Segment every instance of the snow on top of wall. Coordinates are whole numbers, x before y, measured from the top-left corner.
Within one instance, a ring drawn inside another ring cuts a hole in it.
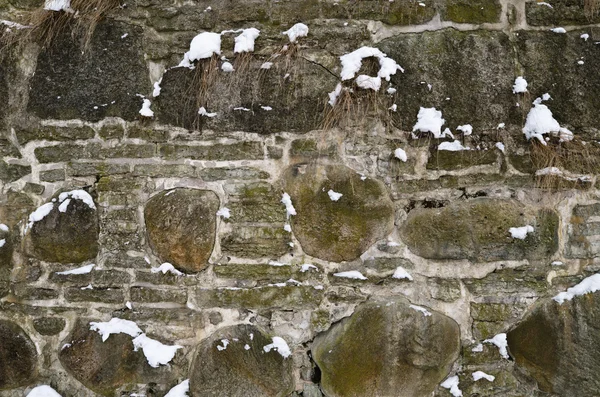
[[[268,353],[274,348],[282,357],[287,358],[292,354],[290,349],[287,343],[283,338],[276,336],[272,337],[272,343],[267,345],[263,347],[264,351]]]
[[[294,25],[291,28],[286,31],[281,33],[288,36],[291,43],[292,43],[296,42],[298,38],[302,37],[306,37],[308,34],[309,30],[308,26],[302,23],[298,23]]]
[[[54,203],[50,202],[43,205],[39,207],[33,212],[30,214],[28,219],[29,221],[25,229],[25,231],[32,227],[35,222],[38,222],[45,218],[52,210],[54,207]]]
[[[559,293],[552,299],[562,305],[566,301],[571,301],[575,296],[580,296],[600,290],[600,274],[595,274],[591,276],[586,278],[576,285],[567,289],[567,291]]]

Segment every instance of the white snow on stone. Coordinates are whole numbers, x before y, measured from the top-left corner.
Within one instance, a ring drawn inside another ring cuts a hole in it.
[[[480,380],[481,379],[485,379],[491,382],[492,382],[495,380],[495,376],[484,373],[486,372],[481,371],[477,371],[473,373],[472,374],[473,380],[476,381]]]
[[[169,390],[169,392],[163,397],[188,397],[189,389],[189,379],[187,379],[182,382]]]
[[[130,301],[127,301],[125,304],[125,305],[129,310],[133,310],[133,309],[132,305]]]
[[[157,268],[152,268],[151,271],[153,273],[157,273],[161,272],[163,274],[167,274],[165,273],[169,272],[177,276],[181,276],[185,274],[181,272],[176,269],[175,268],[171,263],[166,262],[162,264]]]
[[[590,37],[589,34],[585,33],[584,34],[580,34],[582,35],[579,37],[585,41],[587,41],[589,38]]]
[[[473,129],[472,125],[468,124],[464,125],[462,125],[457,127],[457,130],[462,131],[464,136],[467,136],[472,134]]]
[[[145,117],[154,117],[154,113],[151,109],[151,101],[148,99],[144,99],[142,107],[139,112],[139,114]]]
[[[495,147],[499,149],[502,153],[505,153],[505,145],[501,142],[496,142]]]
[[[508,343],[507,342],[507,337],[506,333],[502,333],[495,335],[493,338],[484,340],[483,343],[489,343],[495,345],[499,350],[500,355],[504,358],[507,359],[509,358],[507,347]]]
[[[157,97],[160,96],[161,90],[161,86],[162,78],[153,84],[153,97]]]
[[[511,227],[509,230],[509,234],[510,232],[512,238],[518,239],[522,239],[521,240],[525,239],[528,233],[532,233],[534,232],[534,228],[529,225],[525,225],[527,226],[519,227]]]
[[[327,193],[331,201],[333,201],[337,202],[343,195],[343,194],[336,192],[330,189]]]
[[[337,103],[337,99],[341,93],[343,87],[341,83],[338,83],[336,86],[335,90],[331,92],[328,94],[329,98],[329,102],[328,100],[329,105],[333,106]]]
[[[557,120],[555,120],[552,113],[548,107],[542,104],[542,100],[547,100],[551,98],[545,94],[543,98],[538,98],[533,102],[534,106],[530,110],[527,117],[523,132],[528,140],[535,138],[539,140],[544,145],[546,145],[543,135],[547,134],[558,135],[562,141],[568,141],[573,139],[573,133],[567,129],[560,126]]]
[[[66,199],[60,204],[58,208],[59,212],[64,213],[67,211],[69,205],[71,200],[70,199]]]
[[[221,70],[226,73],[229,73],[234,72],[234,68],[232,64],[229,62],[224,62],[221,67]]]
[[[497,127],[495,128],[500,129],[504,129],[506,125],[505,123],[499,123]]]
[[[227,207],[223,207],[217,211],[216,215],[222,217],[226,219],[229,219],[231,216],[230,211]]]
[[[141,348],[150,366],[154,368],[168,364],[174,357],[178,349],[184,348],[182,346],[176,345],[171,346],[165,345],[158,341],[150,338],[143,334],[142,334],[133,339],[134,351],[136,351]]]
[[[387,109],[392,111],[395,112],[397,111],[398,106],[397,104],[393,104],[392,106]]]
[[[96,209],[95,203],[94,203],[93,199],[90,194],[83,190],[72,190],[74,191],[64,192],[59,195],[59,202],[62,202],[68,198],[74,199],[82,201],[91,209]]]
[[[394,152],[394,157],[402,161],[402,162],[406,162],[407,160],[407,155],[405,151],[401,148],[397,148]]]
[[[414,310],[422,313],[424,315],[422,316],[428,317],[432,315],[428,310],[420,306],[410,304],[409,307]]]
[[[316,269],[314,270],[318,271],[318,269],[315,265],[309,264],[304,264],[302,265],[301,266],[301,270],[299,270],[303,273],[311,270],[312,269]]]
[[[429,132],[433,134],[435,138],[441,138],[445,137],[446,133],[442,133],[441,128],[445,124],[445,120],[442,117],[442,112],[437,110],[436,108],[425,108],[421,107],[418,113],[417,118],[417,122],[414,126],[412,130],[414,132],[418,131],[423,132]]]
[[[213,118],[217,116],[217,113],[212,113],[207,111],[205,107],[200,107],[200,108],[198,112],[199,115],[210,118]]]
[[[298,38],[302,37],[306,37],[308,34],[309,30],[308,26],[302,23],[297,23],[289,29],[286,31],[281,33],[288,36],[291,43],[292,43],[296,42]]]
[[[595,274],[586,278],[576,285],[567,289],[567,291],[558,294],[552,299],[561,304],[572,299],[577,296],[580,296],[600,290],[600,274]]]
[[[220,341],[223,345],[224,346],[217,345],[217,350],[220,351],[226,350],[227,347],[229,343],[230,343],[228,339],[221,339],[221,341]]]
[[[563,34],[567,32],[566,31],[565,29],[561,27],[556,27],[558,28],[554,28],[550,30],[555,33],[559,33]]]
[[[243,30],[241,34],[236,37],[235,36],[235,40],[234,53],[254,52],[255,41],[260,34],[259,30],[255,28],[249,28]]]
[[[513,92],[514,94],[523,93],[527,92],[527,89],[528,83],[523,76],[518,76],[515,80],[513,87]]]
[[[232,109],[238,111],[243,111],[250,112],[250,109],[243,107],[236,107]]]
[[[443,142],[439,144],[438,149],[438,150],[453,151],[458,151],[471,150],[467,147],[464,147],[459,140],[455,140],[452,142]]]
[[[472,349],[470,350],[473,352],[482,352],[483,350],[483,344],[480,343]]]
[[[44,8],[45,10],[54,11],[72,11],[70,3],[70,0],[46,0],[45,3]]]
[[[30,214],[28,219],[29,221],[25,231],[33,226],[33,223],[38,222],[45,218],[52,210],[54,208],[54,204],[51,202],[52,203],[47,203],[41,206],[35,210],[35,211]]]
[[[61,397],[61,395],[56,392],[53,388],[47,385],[42,385],[36,387],[29,392],[26,397]]]
[[[290,356],[291,355],[291,351],[287,343],[283,338],[276,336],[272,338],[272,343],[263,347],[264,351],[268,353],[269,352],[273,349],[275,349],[282,357],[286,358]]]
[[[536,176],[551,175],[561,176],[563,175],[563,171],[559,168],[555,167],[547,167],[536,171],[535,174]]]
[[[265,62],[261,65],[260,69],[262,69],[267,70],[271,68],[273,64],[272,62]]]
[[[9,231],[9,227],[5,224],[4,223],[0,223],[0,231],[7,232]]]
[[[413,281],[413,277],[402,267],[400,266],[398,267],[397,267],[393,275],[392,274],[392,278],[397,279],[408,279],[409,281]]]
[[[291,225],[288,223],[287,222],[284,226],[284,230],[287,232],[291,233],[292,232]]]
[[[11,28],[14,28],[19,30],[24,29],[30,28],[30,26],[23,25],[15,22],[14,21],[4,20],[0,20],[0,25],[2,25],[7,26],[7,30],[10,31]]]
[[[128,335],[132,337],[136,337],[142,333],[142,331],[135,322],[118,318],[111,318],[111,320],[107,322],[90,322],[90,330],[98,332],[101,336],[103,342],[107,340],[112,334],[116,334],[123,333]]]
[[[561,261],[554,261],[550,264],[553,266],[561,266],[565,264]]]
[[[366,75],[360,75],[355,79],[356,83],[360,88],[367,89],[371,89],[378,92],[381,87],[381,78],[379,77],[373,77]]]
[[[552,5],[546,2],[537,2],[537,5],[545,6],[552,9],[553,7]]]
[[[270,106],[262,106],[261,104],[261,109],[265,110],[266,111],[271,111],[274,109]]]
[[[291,198],[288,193],[283,193],[282,197],[281,202],[285,205],[288,217],[297,214],[292,202]]]
[[[221,51],[221,36],[219,33],[207,32],[203,32],[193,38],[190,45],[190,50],[185,54],[184,58],[192,62],[203,59],[211,58],[214,55],[220,55]]]
[[[244,346],[245,351],[246,350],[250,350],[251,349],[250,345],[246,344]]]
[[[62,275],[74,275],[87,274],[91,272],[92,270],[96,265],[94,264],[90,264],[74,269],[68,271],[58,272],[55,274]]]
[[[0,248],[4,247],[4,246],[6,243],[6,239],[0,239]]]
[[[334,276],[336,277],[354,279],[363,280],[367,280],[367,276],[366,278],[361,272],[357,271],[345,271],[347,272],[343,272],[335,273]]]
[[[272,260],[268,262],[268,265],[277,267],[288,266],[289,266],[289,264],[281,263],[282,262],[272,261]]]
[[[94,289],[92,285],[90,284],[87,285],[87,286],[79,288],[82,290],[92,290]]]
[[[455,375],[448,378],[442,383],[439,385],[442,387],[449,390],[450,393],[455,397],[462,397],[463,395],[462,391],[459,388],[459,377]]]
[[[353,79],[359,71],[362,65],[362,60],[366,58],[373,57],[377,58],[380,65],[380,69],[377,76],[373,77],[362,75],[358,76],[356,80],[357,85],[362,88],[372,89],[378,91],[381,85],[381,79],[385,79],[386,81],[390,81],[391,76],[396,74],[398,70],[405,72],[396,62],[378,49],[373,47],[367,47],[365,46],[340,57],[342,65],[341,77],[342,81]]]

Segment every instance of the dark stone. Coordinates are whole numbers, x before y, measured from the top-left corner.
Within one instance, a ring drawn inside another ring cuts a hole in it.
[[[36,375],[37,369],[37,353],[35,345],[22,328],[15,323],[5,320],[0,320],[0,352],[0,390],[8,390],[28,385],[32,383]]]
[[[170,289],[160,288],[132,287],[130,290],[130,299],[134,302],[153,303],[172,302],[181,304],[185,304],[187,301],[187,291],[184,289]]]
[[[475,166],[486,165],[492,165],[498,161],[498,157],[495,150],[473,150],[457,151],[439,150],[436,148],[432,150],[426,166],[427,170],[457,170]]]
[[[91,40],[89,49],[82,54],[79,41],[72,38],[67,29],[57,37],[50,47],[42,50],[37,61],[37,69],[31,81],[28,110],[43,118],[66,119],[82,119],[92,121],[98,121],[106,117],[120,117],[126,120],[133,120],[138,118],[143,100],[135,95],[145,93],[151,85],[149,81],[147,68],[144,58],[142,39],[143,35],[141,27],[111,20],[106,20],[97,26]],[[125,33],[129,34],[125,39],[121,38]]]
[[[525,259],[540,259],[549,257],[558,249],[558,216],[553,210],[534,210],[512,200],[478,198],[467,201],[455,202],[446,207],[417,209],[410,212],[407,220],[401,228],[402,239],[415,254],[430,259],[470,259],[474,261],[515,260]],[[510,227],[521,227],[529,224],[535,228],[534,233],[529,233],[524,240],[512,238],[509,232]]]
[[[600,301],[598,293],[590,293],[559,305],[556,301],[547,299],[535,307],[526,318],[507,334],[509,350],[517,365],[537,382],[539,389],[545,392],[563,396],[583,396],[596,394],[600,387],[600,359],[596,353],[600,344],[600,335],[597,331],[600,314]]]
[[[144,212],[146,227],[150,244],[162,261],[171,263],[180,270],[186,272],[197,272],[206,268],[214,246],[216,230],[216,213],[219,208],[219,200],[215,193],[210,191],[191,189],[176,189],[155,195],[146,205]]]
[[[0,181],[7,183],[13,182],[31,173],[31,166],[22,165],[14,164],[9,164],[3,161],[0,161]]]
[[[90,322],[80,318],[76,323],[72,332],[62,343],[58,356],[63,367],[76,379],[90,389],[103,396],[114,396],[117,389],[125,384],[155,382],[171,378],[171,369],[166,366],[155,368],[149,366],[141,349],[135,352],[131,336],[121,333],[111,335],[104,343],[98,332],[90,330]]]
[[[362,180],[360,175],[349,168],[339,165],[328,165],[310,164],[294,166],[285,171],[282,182],[285,190],[290,195],[297,214],[291,217],[293,231],[306,253],[321,259],[338,262],[355,260],[378,240],[387,236],[393,227],[394,209],[388,194],[382,183],[370,178]],[[344,195],[337,201],[332,201],[327,193],[330,190]]]
[[[551,26],[580,25],[595,24],[600,22],[600,14],[598,11],[597,4],[593,1],[585,2],[577,0],[556,0],[551,3],[552,8],[535,2],[526,2],[526,13],[527,23],[534,26]],[[597,7],[595,11],[592,10],[593,7]]]
[[[297,308],[317,308],[323,297],[323,290],[318,290],[311,286],[297,286],[289,283],[285,286],[269,286],[253,288],[230,288],[208,289],[198,289],[196,295],[196,301],[199,307],[214,308],[267,309],[283,309],[287,310]]]
[[[272,343],[271,338],[255,326],[249,325],[238,325],[219,330],[208,338],[202,341],[198,348],[191,372],[190,381],[190,391],[192,395],[203,396],[256,397],[287,397],[294,389],[294,382],[292,374],[292,357],[285,358],[273,348],[267,353],[263,348]],[[228,342],[226,348],[222,349],[225,338]]]
[[[290,246],[291,238],[290,234],[283,229],[283,225],[275,227],[269,226],[250,226],[237,224],[228,234],[224,235],[221,241],[221,247],[224,254],[237,257],[254,258],[278,258],[290,251]]]
[[[239,143],[229,144],[219,144],[208,146],[197,146],[177,144],[159,144],[159,155],[163,158],[169,160],[187,159],[200,160],[221,160],[225,161],[242,160],[262,160],[264,157],[263,146],[261,142],[244,141]]]
[[[29,228],[26,238],[27,253],[39,259],[50,262],[73,263],[79,263],[96,257],[99,248],[98,243],[98,216],[96,208],[91,208],[81,200],[70,197],[70,201],[64,213],[58,209],[62,203],[57,199],[51,211],[41,220],[33,223]]]
[[[130,164],[114,164],[99,162],[86,162],[82,163],[78,162],[70,162],[67,166],[67,171],[70,176],[87,176],[96,175],[101,176],[121,174],[126,174],[130,172]]]
[[[56,146],[40,147],[35,148],[34,153],[40,163],[48,163],[70,161],[74,159],[99,159],[100,144],[96,143],[91,143],[89,144],[64,144]]]
[[[41,171],[39,176],[41,182],[51,182],[64,181],[65,179],[65,170],[63,169],[52,169],[54,170],[42,171]]]
[[[64,328],[67,322],[62,318],[54,317],[41,317],[33,320],[33,325],[37,332],[44,336],[50,336],[59,334]]]
[[[16,133],[19,143],[23,145],[28,142],[36,140],[61,141],[67,141],[93,139],[95,132],[91,127],[85,126],[78,127],[78,126],[65,127],[53,126],[36,126],[27,128],[17,129]]]
[[[404,298],[390,298],[367,302],[358,306],[353,315],[332,326],[328,331],[317,336],[313,342],[311,351],[314,359],[321,371],[321,387],[325,394],[330,397],[347,396],[388,396],[409,397],[430,395],[436,387],[448,374],[460,351],[460,333],[458,325],[454,320],[437,312],[429,310],[429,317],[418,311]]]
[[[64,294],[65,299],[70,302],[89,302],[118,303],[122,303],[124,300],[124,292],[120,288],[114,288],[94,287],[90,289],[85,287],[72,287],[65,289]]]
[[[420,24],[425,23],[433,18],[437,12],[432,1],[424,1],[425,7],[420,6],[418,2],[414,2],[409,0],[397,0],[393,2],[374,0],[326,0],[321,2],[322,4],[324,18],[377,20],[392,25],[403,25]]]

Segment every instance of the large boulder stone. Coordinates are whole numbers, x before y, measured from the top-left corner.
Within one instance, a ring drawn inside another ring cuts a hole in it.
[[[430,395],[438,384],[447,376],[454,361],[458,358],[460,349],[460,337],[459,326],[454,320],[439,313],[411,305],[405,298],[394,298],[370,301],[359,306],[351,316],[334,325],[330,330],[316,337],[312,346],[312,355],[322,373],[321,386],[327,397],[355,396],[385,396],[408,397]]]
[[[30,215],[25,243],[28,254],[42,260],[49,262],[72,263],[78,263],[95,258],[99,250],[98,241],[99,229],[97,208],[91,196],[84,192],[86,200],[82,200],[83,195],[68,196],[62,195],[45,204]],[[48,213],[40,219],[38,218],[43,214],[47,212],[42,209],[51,207]]]
[[[35,345],[30,338],[21,327],[10,321],[0,319],[0,390],[6,390],[21,387],[30,384],[34,379],[36,375],[37,353]]]
[[[475,261],[518,260],[526,258],[531,259],[542,259],[550,256],[558,249],[558,216],[553,210],[538,210],[525,207],[517,201],[500,199],[477,198],[472,200],[454,202],[446,207],[438,208],[422,208],[411,211],[401,230],[402,239],[415,254],[430,259],[469,259]],[[525,239],[512,238],[509,228],[529,225],[534,227],[534,233],[528,233]]]
[[[31,82],[29,97],[28,110],[43,118],[66,119],[82,119],[92,121],[98,121],[106,117],[120,117],[127,120],[135,120],[142,105],[142,99],[136,95],[146,93],[151,86],[145,62],[142,41],[143,33],[140,27],[110,20],[106,20],[97,26],[91,40],[90,45],[86,52],[82,53],[80,40],[72,37],[68,28],[54,40],[51,46],[42,50],[37,61],[37,68]]]
[[[526,318],[507,334],[509,350],[517,365],[537,381],[539,387],[542,391],[562,396],[596,396],[600,387],[600,358],[597,353],[600,348],[600,293],[593,293],[577,297],[560,305],[553,300],[546,300],[539,304]]]
[[[273,343],[272,339],[255,326],[249,325],[238,325],[220,330],[202,342],[198,348],[190,377],[190,390],[193,396],[267,397],[281,397],[288,396],[294,389],[294,383],[292,375],[292,358],[284,356],[275,349],[265,349],[265,347]]]
[[[147,204],[144,211],[146,227],[151,246],[162,261],[169,262],[183,272],[197,272],[206,268],[214,246],[216,231],[216,213],[219,208],[219,200],[215,192],[195,189],[176,189],[160,193],[152,198]]]
[[[393,227],[394,213],[392,202],[383,184],[376,180],[369,178],[363,179],[360,174],[343,165],[325,165],[313,163],[294,166],[285,171],[283,178],[284,190],[290,195],[297,214],[292,217],[292,228],[304,251],[308,254],[321,259],[338,262],[355,260],[378,240],[387,236]],[[343,195],[337,201],[333,201],[328,194],[330,190]]]
[[[153,382],[160,383],[171,380],[174,376],[170,368],[166,366],[155,368],[150,367],[141,349],[135,352],[131,336],[123,333],[110,335],[104,343],[100,334],[90,329],[90,321],[79,319],[76,323],[71,333],[62,343],[58,356],[63,367],[76,379],[88,388],[103,396],[114,396],[117,389],[126,384]]]

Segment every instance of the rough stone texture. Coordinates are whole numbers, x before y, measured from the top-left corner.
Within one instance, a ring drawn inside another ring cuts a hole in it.
[[[0,339],[3,341],[0,344],[0,390],[12,389],[27,385],[34,381],[37,371],[37,353],[35,345],[30,338],[20,326],[13,322],[5,320],[0,320]]]
[[[496,0],[492,1],[486,0],[446,0],[445,9],[442,13],[442,19],[460,23],[474,23],[474,24],[499,22],[502,8],[500,1]]]
[[[321,386],[327,396],[389,396],[422,396],[430,394],[440,382],[447,376],[454,361],[458,358],[460,348],[459,327],[453,320],[437,312],[431,312],[431,316],[425,316],[420,312],[410,307],[409,302],[401,298],[368,302],[358,307],[352,316],[341,321],[325,333],[317,336],[312,346],[313,356],[322,373]]]
[[[192,395],[207,396],[220,396],[225,395],[235,397],[241,396],[254,397],[281,397],[288,396],[294,389],[294,383],[291,371],[292,365],[291,357],[285,358],[274,349],[266,353],[263,348],[272,343],[271,338],[257,327],[250,325],[239,325],[222,329],[203,341],[197,350],[190,377],[190,390]],[[228,342],[226,348],[222,349],[225,338]]]
[[[516,260],[526,258],[538,259],[550,257],[557,250],[558,216],[552,211],[535,211],[525,208],[516,201],[480,198],[449,205],[438,209],[418,209],[411,212],[401,231],[403,240],[415,254],[431,259],[470,259],[476,261],[490,261],[506,259]],[[529,224],[534,227],[535,233],[529,233],[524,240],[512,238],[509,229],[513,227],[521,227]]]
[[[150,83],[147,77],[143,54],[141,50],[142,30],[134,25],[114,21],[98,24],[87,53],[82,54],[79,42],[71,39],[67,31],[59,36],[50,48],[42,51],[37,62],[37,70],[32,80],[28,108],[32,112],[42,118],[70,119],[79,118],[96,122],[106,117],[121,117],[127,120],[136,120],[143,101],[136,94],[146,92]],[[121,38],[126,32],[128,37]]]
[[[136,352],[133,347],[132,338],[128,335],[121,333],[111,335],[104,343],[98,332],[90,330],[89,320],[79,319],[75,325],[70,335],[63,342],[62,346],[67,345],[59,351],[58,356],[63,367],[80,382],[93,391],[104,396],[113,396],[119,387],[129,383],[138,383],[152,381],[164,380],[171,377],[168,367],[153,368],[149,366],[141,349]]]
[[[216,213],[219,207],[219,201],[215,193],[209,191],[190,189],[176,189],[161,193],[151,199],[147,204],[144,211],[146,226],[150,242],[159,257],[165,262],[170,262],[179,269],[186,272],[198,272],[206,267],[214,245],[216,222]]]
[[[91,208],[80,199],[72,199],[65,212],[59,212],[58,200],[50,213],[41,220],[33,223],[26,236],[27,250],[29,254],[39,259],[50,262],[73,263],[78,263],[95,258],[99,250],[98,241],[98,235],[99,231],[97,210]]]
[[[535,26],[543,26],[582,25],[591,24],[600,22],[600,15],[597,9],[593,13],[590,7],[589,10],[584,7],[584,3],[594,4],[594,1],[586,2],[574,0],[557,0],[552,3],[552,8],[532,2],[526,3],[526,17],[529,24]]]
[[[290,196],[298,215],[292,217],[292,228],[306,253],[321,259],[333,261],[348,261],[356,259],[370,246],[390,232],[393,221],[393,211],[391,202],[382,184],[372,179],[361,180],[361,175],[346,167],[338,165],[311,164],[295,166],[287,170],[283,178],[284,189]],[[330,190],[344,195],[337,201],[332,201],[327,193]],[[364,217],[367,212],[370,217]]]
[[[322,299],[323,291],[310,286],[296,286],[292,283],[285,286],[269,286],[245,289],[235,288],[223,288],[210,290],[204,289],[198,289],[196,299],[199,306],[209,308],[216,307],[255,309],[266,309],[270,308],[289,309],[305,307],[310,308],[317,307]]]
[[[509,350],[517,365],[536,380],[539,387],[542,391],[559,395],[593,395],[600,388],[600,380],[597,375],[600,365],[600,361],[595,353],[600,343],[597,318],[600,314],[598,293],[591,293],[566,302],[561,305],[549,299],[542,302],[520,323],[508,333]]]
[[[570,236],[567,248],[568,256],[574,258],[587,258],[596,256],[600,251],[596,243],[596,238],[600,233],[600,229],[597,222],[600,211],[600,204],[593,204],[591,205],[579,205],[574,208],[569,222]]]
[[[0,231],[0,241],[4,241],[3,247],[0,247],[0,297],[4,297],[8,293],[9,289],[10,282],[10,278],[12,267],[12,263],[13,245],[10,233],[5,231]]]
[[[57,335],[65,328],[66,322],[63,318],[55,317],[43,317],[33,321],[34,328],[42,335],[47,336]]]

